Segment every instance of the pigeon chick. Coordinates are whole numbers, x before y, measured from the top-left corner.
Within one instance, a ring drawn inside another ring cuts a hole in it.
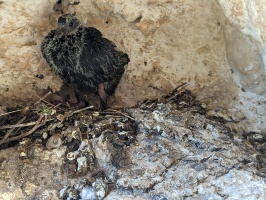
[[[103,37],[100,31],[92,27],[84,27],[74,14],[66,14],[59,17],[58,22],[59,28],[55,30],[50,31],[42,43],[41,48],[42,53],[49,65],[59,77],[63,79],[63,81],[75,87],[77,91],[99,94],[100,100],[100,109],[103,110],[107,108],[107,96],[113,94],[125,70],[124,67],[129,62],[129,58],[127,54],[116,50],[115,44],[109,40]]]

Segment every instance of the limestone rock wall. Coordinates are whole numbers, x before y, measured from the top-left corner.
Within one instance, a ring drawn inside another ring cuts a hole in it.
[[[85,25],[98,28],[104,36],[116,43],[118,48],[128,53],[131,60],[112,100],[113,104],[131,106],[145,99],[157,97],[172,90],[182,82],[189,82],[189,88],[212,109],[223,115],[225,114],[239,122],[236,127],[255,129],[260,130],[266,127],[262,119],[251,121],[260,114],[264,115],[259,106],[264,106],[265,72],[263,52],[264,38],[263,25],[264,13],[261,0],[247,1],[203,0],[199,1],[187,0],[164,0],[160,1],[148,0],[139,1],[121,0],[81,0],[79,5],[74,6],[70,11],[75,11]],[[0,105],[8,106],[36,101],[41,91],[49,87],[56,91],[61,87],[61,81],[51,71],[41,55],[40,48],[41,41],[50,30],[55,28],[58,15],[53,9],[56,0],[43,1],[39,0],[33,1],[26,0],[22,2],[14,0],[0,2],[0,39],[1,43],[0,60]]]
[[[265,129],[266,125],[264,118],[266,110],[266,63],[266,31],[265,27],[266,19],[266,13],[265,0],[236,0],[238,1],[230,0],[218,0],[219,3],[228,21],[224,29],[226,40],[226,52],[228,63],[235,81],[243,91],[238,94],[238,101],[234,102],[231,112],[236,114],[240,110],[245,112],[244,118],[240,121],[245,121],[252,126],[249,127],[243,126],[246,131],[259,131]]]

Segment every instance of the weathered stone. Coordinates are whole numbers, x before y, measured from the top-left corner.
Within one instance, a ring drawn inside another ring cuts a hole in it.
[[[77,5],[64,8],[64,12],[76,12],[85,25],[96,27],[109,39],[113,41],[122,50],[128,53],[131,61],[127,67],[126,72],[112,99],[113,104],[131,106],[145,99],[157,97],[170,91],[182,82],[188,82],[190,89],[212,109],[220,111],[239,122],[231,126],[240,131],[262,131],[266,126],[263,115],[266,111],[265,106],[265,56],[266,48],[265,9],[263,0],[250,1],[246,0],[235,1],[231,0],[174,1],[164,0],[159,2],[152,0],[135,1],[125,0],[95,0],[91,1],[82,1]],[[43,90],[49,87],[56,91],[61,87],[61,80],[53,74],[42,57],[40,51],[40,44],[47,32],[57,27],[58,13],[52,9],[56,1],[22,1],[11,0],[0,2],[0,18],[1,22],[0,37],[1,44],[0,63],[0,105],[5,106],[13,106],[19,104],[27,104],[36,100]],[[73,4],[73,0],[68,2]]]
[[[51,199],[66,198],[78,199],[82,197],[92,199],[121,199],[125,200],[138,199],[172,200],[177,199],[256,199],[261,200],[265,199],[266,189],[265,178],[258,176],[258,173],[265,177],[265,154],[261,154],[243,137],[231,134],[230,129],[222,123],[208,119],[203,115],[196,113],[194,108],[184,108],[180,110],[176,109],[180,104],[153,103],[153,110],[150,105],[129,109],[128,113],[134,120],[130,121],[126,116],[101,116],[99,121],[95,119],[94,124],[81,118],[83,123],[93,127],[87,133],[88,139],[78,140],[64,143],[60,148],[46,151],[44,143],[39,140],[21,144],[16,147],[0,151],[0,199]],[[254,133],[247,138],[254,138],[253,142],[264,143],[263,137]],[[67,152],[75,149],[78,153],[77,157],[70,161],[67,158]],[[137,126],[136,131],[131,131],[129,126],[122,123],[129,122]],[[82,174],[79,170],[79,164],[81,159],[89,165],[83,165]],[[66,126],[74,128],[80,115],[73,124],[69,122]],[[126,139],[120,135],[122,131],[130,133]],[[26,157],[20,158],[20,151],[26,152]],[[128,143],[129,137],[135,137],[132,143]],[[91,132],[101,131],[97,136]],[[67,134],[62,141],[66,141]],[[92,134],[96,137],[88,137]]]
[[[237,101],[233,104],[231,111],[232,115],[241,120],[238,129],[242,128],[245,132],[254,131],[260,132],[266,125],[263,115],[266,111],[265,103],[266,85],[266,79],[265,75],[266,67],[265,58],[266,48],[265,43],[266,45],[265,37],[266,39],[265,17],[266,9],[264,5],[266,1],[262,0],[247,1],[249,0],[218,0],[225,15],[229,22],[225,24],[226,52],[229,66],[232,71],[232,75],[236,83],[243,91],[238,93]],[[240,116],[238,111],[240,111],[245,114]]]

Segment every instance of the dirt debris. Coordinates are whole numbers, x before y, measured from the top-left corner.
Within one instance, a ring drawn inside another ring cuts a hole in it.
[[[134,108],[127,108],[119,110],[110,109],[103,112],[98,112],[91,107],[75,110],[58,106],[53,106],[41,99],[36,105],[41,109],[28,108],[26,112],[19,111],[1,117],[1,123],[0,127],[1,135],[0,167],[2,172],[0,176],[0,199],[145,199],[222,199],[226,198],[243,199],[265,199],[265,179],[257,175],[264,176],[264,138],[256,134],[237,135],[225,124],[226,120],[213,120],[205,117],[206,111],[203,102],[199,101],[187,90],[182,86],[168,95],[153,101],[149,100]],[[10,137],[18,139],[9,142]]]

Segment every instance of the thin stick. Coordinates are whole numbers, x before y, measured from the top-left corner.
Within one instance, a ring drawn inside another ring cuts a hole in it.
[[[25,133],[18,136],[13,137],[8,139],[3,143],[5,143],[13,141],[18,140],[27,136],[31,134],[41,126],[43,126],[45,124],[46,120],[43,121],[45,122],[40,123],[44,117],[43,115],[40,115],[38,119],[35,124],[35,125],[32,129]],[[46,115],[45,118],[47,117]]]
[[[53,104],[47,101],[42,99],[41,101],[49,105],[53,108],[55,109],[57,107],[61,105],[61,103],[60,103],[56,105]]]
[[[185,82],[183,83],[182,83],[173,90],[174,91],[175,91],[184,86],[185,89],[189,84]]]
[[[37,105],[40,101],[44,101],[45,98],[51,94],[51,91],[50,91],[42,97],[40,97],[37,95],[39,98],[40,99],[36,101],[34,105]],[[54,106],[54,105],[53,104],[53,106]]]
[[[167,94],[171,97],[166,98],[165,97],[166,101],[170,101],[176,97],[176,96],[180,94],[182,90],[186,88],[189,84],[186,83],[182,83],[182,84],[178,86],[174,89],[172,91],[170,94]],[[179,90],[177,89],[182,88]],[[179,93],[176,93],[177,92]]]
[[[69,111],[64,114],[68,114],[66,115],[70,114],[72,115],[86,110],[93,108],[95,106],[90,106],[77,110],[73,111]]]
[[[84,108],[71,112],[74,114],[87,110],[93,108],[95,106],[89,106]]]
[[[19,109],[21,110],[17,110],[5,113],[1,114],[0,113],[0,117],[3,116],[7,115],[18,112],[22,111],[24,109]]]
[[[60,103],[59,103],[53,107],[54,109],[60,106],[62,104]]]
[[[151,85],[147,86],[150,87],[154,89],[159,91],[165,95],[168,94],[159,88],[155,86]]]
[[[11,129],[9,128],[13,129],[11,128],[25,127],[34,125],[38,122],[27,122],[29,123],[22,124],[8,125],[0,126],[0,130],[5,129]],[[46,120],[48,121],[52,121],[55,119],[48,119],[50,120]]]
[[[6,140],[9,136],[14,130],[16,128],[13,128],[9,130],[8,131],[5,135],[0,141],[0,145],[4,143],[5,143]],[[16,125],[20,124],[27,118],[25,117],[24,117],[16,123]]]
[[[63,118],[63,120],[69,117],[70,117],[75,114],[92,108],[95,106],[88,106],[90,107],[86,107],[75,111],[71,111],[64,113]]]
[[[179,94],[181,93],[179,92],[177,93],[176,93],[165,100],[170,101],[173,99]]]
[[[137,121],[135,119],[128,115],[117,110],[109,109],[108,109],[106,113],[109,113],[107,112],[109,111],[120,114],[121,115],[130,119],[134,121]],[[106,112],[99,112],[101,113],[105,113]]]

